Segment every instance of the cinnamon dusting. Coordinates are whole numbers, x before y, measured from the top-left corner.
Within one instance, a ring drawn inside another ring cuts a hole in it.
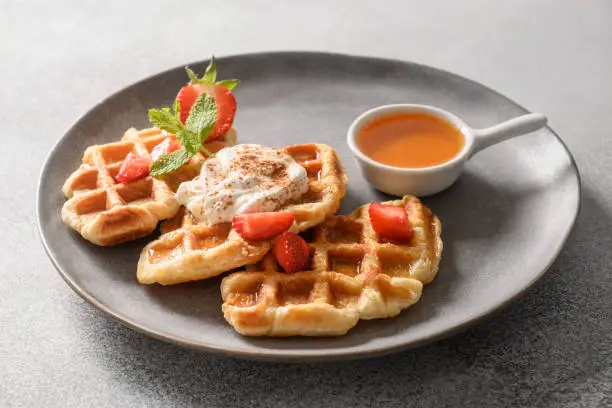
[[[195,212],[203,215],[212,223],[224,221],[232,214],[243,212],[273,211],[287,202],[294,200],[306,193],[308,186],[308,177],[305,170],[297,164],[293,158],[282,151],[257,145],[238,145],[231,148],[224,149],[205,163],[200,176],[191,183],[199,183],[203,188],[197,190],[193,187],[189,187],[180,192],[185,193],[187,201],[200,208]],[[296,166],[301,170],[296,172]]]

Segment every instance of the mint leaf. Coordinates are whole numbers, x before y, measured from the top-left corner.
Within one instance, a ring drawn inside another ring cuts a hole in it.
[[[199,152],[201,144],[200,139],[200,135],[191,131],[187,129],[183,129],[176,133],[177,139],[185,149],[189,152],[194,154]]]
[[[189,116],[185,124],[185,128],[189,131],[195,133],[199,138],[199,144],[203,144],[215,125],[216,119],[216,111],[217,109],[215,101],[213,97],[206,94],[202,94],[198,98],[191,109]],[[200,148],[198,145],[198,152]]]
[[[217,74],[215,57],[213,55],[209,64],[207,67],[205,72],[201,80],[201,81],[213,84],[215,83]]]
[[[199,79],[196,73],[191,69],[187,66],[186,65],[185,69],[188,76],[190,80],[190,82],[194,83],[194,84],[199,82]]]
[[[178,169],[190,159],[194,154],[190,153],[184,147],[182,149],[160,156],[156,161],[152,163],[151,168],[151,176],[159,176],[165,174],[170,173]]]
[[[151,109],[148,111],[149,121],[155,126],[170,133],[176,134],[178,132],[184,127],[178,118],[170,112],[170,109],[166,108],[160,109]]]
[[[223,80],[216,83],[216,85],[222,86],[231,91],[232,90],[237,86],[239,85],[240,81],[241,80],[235,79],[230,79],[226,80]]]

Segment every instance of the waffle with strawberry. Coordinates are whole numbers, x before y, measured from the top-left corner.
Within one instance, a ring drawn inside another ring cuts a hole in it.
[[[80,166],[66,181],[62,190],[69,200],[64,204],[61,214],[64,222],[94,244],[105,246],[133,240],[149,234],[155,229],[159,221],[172,217],[178,212],[179,205],[174,196],[174,192],[180,183],[191,179],[197,175],[205,156],[201,153],[193,156],[190,160],[173,173],[157,178],[150,176],[150,167],[155,156],[170,152],[177,148],[176,136],[155,128],[137,130],[133,128],[127,130],[119,142],[91,146],[86,149]],[[222,139],[203,144],[206,149],[213,152],[235,143],[237,133],[232,129]]]
[[[210,227],[196,224],[188,212],[162,224],[162,229],[167,232],[158,239],[148,244],[142,251],[138,265],[137,276],[140,283],[146,284],[159,283],[165,285],[209,278],[220,274],[229,270],[259,261],[271,249],[271,239],[286,230],[300,232],[319,224],[337,211],[345,194],[348,180],[343,167],[334,149],[325,144],[304,144],[285,147],[282,151],[290,156],[305,169],[308,176],[308,191],[297,200],[286,203],[274,212],[243,214],[235,215],[232,223],[221,224]],[[209,239],[214,234],[214,239]]]
[[[236,140],[236,134],[232,126],[237,105],[231,91],[238,84],[237,80],[216,81],[216,65],[213,57],[202,78],[198,78],[190,69],[186,68],[190,82],[181,88],[171,108],[149,109],[149,119],[155,128],[138,131],[132,128],[127,131],[119,142],[91,146],[86,150],[80,167],[68,178],[63,187],[63,192],[69,199],[62,208],[62,220],[92,243],[105,246],[112,245],[142,237],[152,232],[160,221],[174,216],[180,208],[174,194],[182,182],[190,180],[198,175],[203,162],[209,156],[224,147],[234,145]]]
[[[423,285],[432,281],[437,272],[442,250],[441,223],[416,197],[406,196],[401,200],[369,204],[361,207],[348,216],[333,216],[305,234],[305,243],[299,243],[302,238],[289,236],[289,242],[282,236],[276,239],[274,251],[269,252],[261,261],[223,279],[221,289],[224,302],[222,307],[226,320],[241,334],[251,336],[341,336],[356,325],[359,319],[372,319],[393,317],[419,300]],[[286,273],[295,270],[290,262],[303,258],[305,253],[306,261],[299,260],[302,272]]]

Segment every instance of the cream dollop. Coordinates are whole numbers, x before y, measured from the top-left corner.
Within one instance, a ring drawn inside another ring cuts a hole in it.
[[[296,162],[292,157],[280,150],[253,144],[243,144],[222,149],[203,164],[200,175],[191,181],[181,183],[176,194],[177,201],[186,207],[201,223],[210,225],[231,221],[235,214],[273,211],[290,201],[298,199],[308,191],[308,177],[305,169]]]

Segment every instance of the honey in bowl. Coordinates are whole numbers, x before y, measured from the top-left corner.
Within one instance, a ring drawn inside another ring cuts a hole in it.
[[[451,160],[462,151],[464,144],[464,137],[458,129],[444,120],[432,115],[424,113],[398,113],[380,117],[366,124],[358,133],[356,137],[356,144],[360,151],[375,161],[387,165],[404,168],[423,168],[442,164]]]

